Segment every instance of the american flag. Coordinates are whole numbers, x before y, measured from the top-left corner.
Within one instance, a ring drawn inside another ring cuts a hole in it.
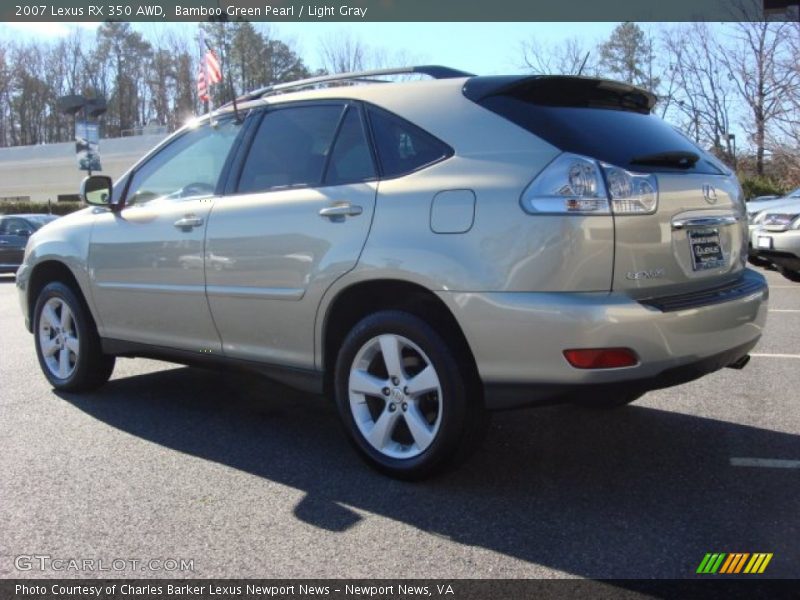
[[[209,49],[203,56],[198,74],[197,85],[197,90],[199,99],[204,102],[209,100],[208,86],[222,81],[221,67],[218,59],[215,53]]]

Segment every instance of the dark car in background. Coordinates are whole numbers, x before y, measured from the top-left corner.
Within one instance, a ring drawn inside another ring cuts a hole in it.
[[[18,214],[14,215],[0,215],[0,274],[7,273],[15,273],[22,262],[25,248],[30,235],[47,223],[55,220],[58,216],[43,214]]]

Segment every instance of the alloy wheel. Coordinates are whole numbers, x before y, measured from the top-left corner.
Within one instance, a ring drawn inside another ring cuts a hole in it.
[[[376,450],[387,457],[398,459],[410,459],[422,454],[435,440],[442,422],[442,393],[440,379],[432,362],[418,346],[405,337],[392,334],[383,334],[370,339],[358,351],[351,366],[348,385],[350,409],[356,425],[366,441]]]
[[[39,339],[42,356],[49,371],[56,377],[60,379],[67,379],[74,371],[78,362],[80,348],[78,331],[73,313],[68,304],[58,297],[52,297],[42,307],[39,323]]]

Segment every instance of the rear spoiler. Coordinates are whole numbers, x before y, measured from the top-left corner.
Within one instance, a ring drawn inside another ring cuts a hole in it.
[[[535,76],[491,76],[470,78],[463,87],[463,92],[466,97],[477,103],[494,96],[509,96],[538,105],[551,106],[616,109],[648,114],[657,102],[657,98],[653,93],[629,84],[605,79],[586,77],[559,75]]]

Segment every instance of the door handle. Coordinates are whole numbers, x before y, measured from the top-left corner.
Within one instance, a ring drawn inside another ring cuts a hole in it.
[[[671,226],[673,231],[681,230],[686,228],[723,226],[736,224],[740,220],[736,216],[724,216],[703,217],[691,218],[674,219]]]
[[[338,203],[332,206],[322,208],[319,212],[320,216],[331,218],[350,216],[356,216],[362,214],[363,210],[361,206],[351,204],[347,201],[342,203]]]
[[[192,228],[200,226],[203,224],[203,219],[199,217],[192,215],[187,215],[182,218],[174,222],[174,226],[185,231],[190,231]]]

